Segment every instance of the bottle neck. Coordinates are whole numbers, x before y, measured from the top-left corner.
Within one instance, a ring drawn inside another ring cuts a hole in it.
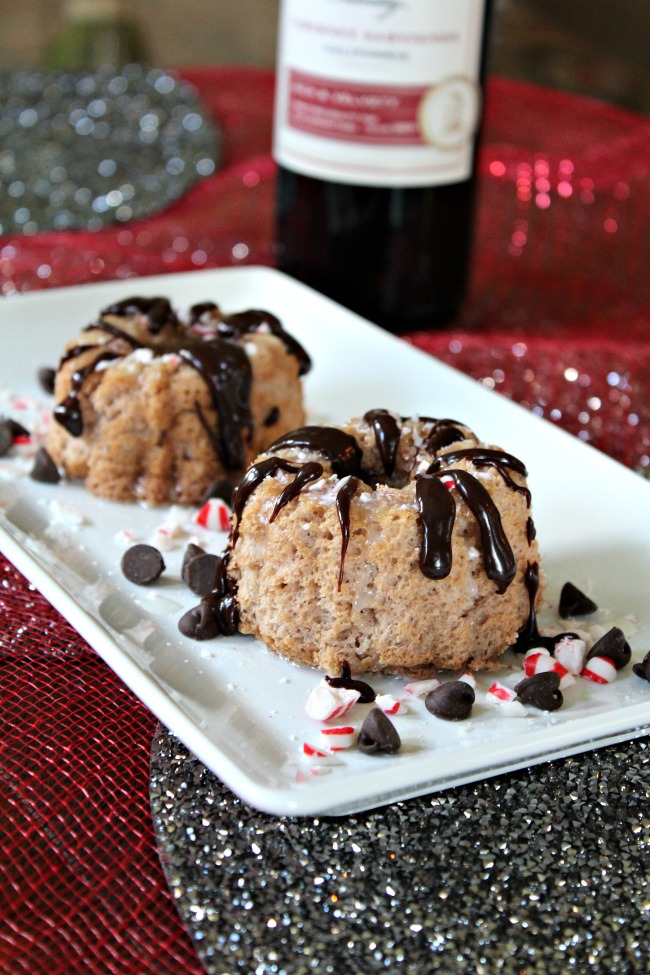
[[[126,12],[126,5],[123,0],[66,0],[65,11],[65,18],[70,21],[102,21],[120,19]]]

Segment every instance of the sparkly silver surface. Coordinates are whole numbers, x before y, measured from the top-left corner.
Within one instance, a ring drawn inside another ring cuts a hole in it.
[[[109,67],[92,73],[41,72],[0,74],[0,234],[75,229],[96,230],[110,223],[121,223],[152,214],[178,198],[191,184],[215,171],[220,157],[220,139],[191,86],[165,71],[129,64],[119,74]]]
[[[239,800],[165,729],[159,726],[152,747],[150,792],[153,817],[163,867],[179,911],[206,971],[212,975],[322,975],[363,975],[394,970],[415,975],[437,972],[447,975],[538,975],[647,973],[650,956],[650,749],[646,738],[365,813],[338,818],[281,818],[259,813]]]

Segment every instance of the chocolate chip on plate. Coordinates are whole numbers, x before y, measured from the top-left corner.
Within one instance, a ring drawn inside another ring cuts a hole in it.
[[[202,600],[199,604],[186,612],[179,621],[178,628],[183,635],[199,641],[212,639],[218,636],[221,632],[218,622],[208,601]]]
[[[642,661],[633,665],[632,669],[635,675],[646,681],[650,682],[650,650],[645,656]]]
[[[204,552],[191,558],[183,564],[182,575],[183,580],[192,592],[200,596],[204,596],[213,591],[215,587],[216,571],[220,560],[217,555]]]
[[[617,627],[612,627],[609,631],[602,636],[593,646],[590,650],[587,656],[587,660],[597,656],[608,658],[612,661],[617,670],[621,669],[627,665],[631,658],[631,649],[622,630]]]
[[[381,753],[390,754],[396,753],[401,748],[401,739],[393,724],[385,714],[377,708],[373,708],[367,714],[360,729],[358,737],[358,749],[365,754],[377,754]]]
[[[220,499],[230,506],[232,505],[233,484],[231,480],[227,478],[217,478],[207,489],[202,500],[204,503],[213,498]]]
[[[571,582],[566,582],[562,588],[559,601],[559,614],[563,619],[590,615],[597,611],[598,607],[596,603]]]
[[[514,688],[519,700],[524,703],[545,711],[555,711],[563,705],[563,695],[559,689],[560,677],[556,672],[547,671],[524,678]]]
[[[54,368],[50,367],[40,367],[37,373],[37,377],[42,389],[49,394],[54,394],[54,389],[56,372]]]
[[[127,550],[124,554],[121,561],[121,568],[124,575],[128,580],[138,585],[146,586],[156,581],[165,569],[165,565],[161,552],[153,546],[145,544],[136,544]]]
[[[454,680],[441,685],[428,693],[425,698],[425,707],[435,716],[449,721],[464,720],[470,717],[475,698],[475,691],[469,684],[461,680]]]
[[[49,453],[44,447],[39,447],[35,455],[33,465],[29,475],[33,480],[44,483],[58,483],[61,479],[60,473],[54,461]]]
[[[13,430],[8,420],[0,420],[0,457],[6,455],[13,445]]]

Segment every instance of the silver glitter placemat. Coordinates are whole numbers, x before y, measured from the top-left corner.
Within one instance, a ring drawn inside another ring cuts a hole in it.
[[[437,972],[446,975],[538,975],[647,973],[650,956],[650,749],[646,738],[361,814],[337,818],[282,818],[260,813],[240,801],[167,730],[159,726],[152,745],[150,797],[161,861],[179,911],[206,971],[212,975],[305,975],[316,972],[337,975],[365,975],[393,970],[412,975]]]
[[[96,230],[110,223],[121,223],[157,212],[182,195],[196,181],[213,173],[219,164],[222,141],[193,87],[169,72],[133,64],[117,72],[111,68],[73,74],[61,72],[8,73],[0,75],[0,234],[57,230]]]

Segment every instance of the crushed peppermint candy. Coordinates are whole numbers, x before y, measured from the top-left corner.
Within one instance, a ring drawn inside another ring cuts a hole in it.
[[[194,516],[192,520],[196,524],[210,530],[221,531],[229,531],[231,524],[231,509],[224,501],[219,498],[209,498]]]
[[[514,701],[517,697],[516,692],[512,689],[497,681],[495,681],[490,687],[486,693],[485,698],[486,702],[500,705],[504,703]]]
[[[378,694],[375,699],[375,703],[385,714],[392,715],[399,713],[404,713],[406,710],[406,703],[390,694]]]
[[[407,683],[404,688],[405,691],[417,698],[424,698],[427,694],[441,685],[441,681],[435,678]]]
[[[324,748],[331,752],[335,752],[349,749],[355,744],[356,738],[356,731],[354,727],[350,725],[342,726],[329,726],[321,728],[320,733],[320,745]]]
[[[616,679],[617,673],[616,667],[610,659],[600,656],[594,656],[588,660],[584,668],[581,673],[581,676],[595,683],[602,684],[610,684]]]
[[[342,716],[358,701],[361,695],[359,690],[355,689],[339,687],[333,687],[324,679],[313,688],[308,697],[305,707],[305,711],[310,718],[319,721],[328,721]]]

